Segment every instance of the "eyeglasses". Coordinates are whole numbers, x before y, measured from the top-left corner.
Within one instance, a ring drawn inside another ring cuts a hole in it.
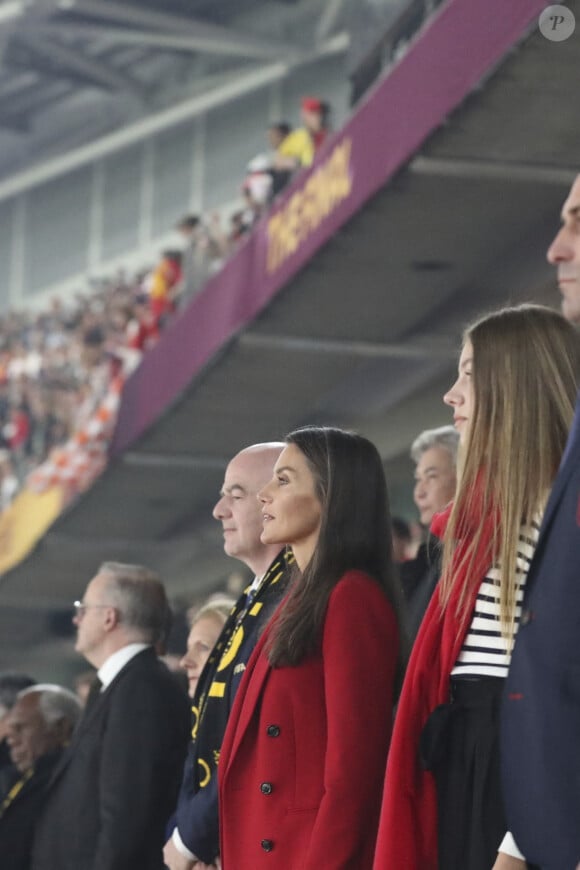
[[[93,609],[106,608],[112,606],[107,604],[87,604],[81,601],[77,600],[73,602],[73,606],[76,616],[83,617],[87,609]]]

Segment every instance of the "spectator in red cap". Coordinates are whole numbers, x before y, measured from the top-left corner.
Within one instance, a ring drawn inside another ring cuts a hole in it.
[[[307,167],[312,164],[315,154],[329,135],[329,120],[330,108],[328,104],[316,97],[304,97],[301,102],[301,115],[303,126],[289,133],[278,148],[275,169],[280,170],[295,170],[302,167]]]
[[[328,135],[329,129],[328,125],[330,109],[329,105],[320,99],[312,97],[304,97],[301,102],[301,116],[305,127],[308,131],[314,144],[314,150],[317,151],[323,143]]]

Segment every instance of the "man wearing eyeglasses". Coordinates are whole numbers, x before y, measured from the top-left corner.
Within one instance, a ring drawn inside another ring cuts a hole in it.
[[[189,729],[188,701],[163,663],[159,661],[154,648],[165,632],[169,609],[163,585],[154,574],[139,566],[104,563],[87,587],[83,600],[75,603],[76,649],[97,671],[97,680],[74,738],[52,778],[45,808],[39,819],[33,849],[32,870],[162,870],[165,826],[177,798]]]

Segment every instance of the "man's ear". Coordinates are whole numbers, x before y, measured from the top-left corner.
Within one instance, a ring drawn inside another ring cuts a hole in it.
[[[119,609],[111,606],[106,609],[105,613],[104,626],[106,631],[111,631],[119,625],[121,621]]]

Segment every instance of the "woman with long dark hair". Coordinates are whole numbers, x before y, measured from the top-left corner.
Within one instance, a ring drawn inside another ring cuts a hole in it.
[[[231,715],[219,761],[221,849],[222,870],[255,870],[271,866],[278,870],[350,868],[370,870],[380,809],[384,767],[389,744],[395,687],[401,668],[398,597],[393,571],[386,485],[381,459],[373,444],[361,436],[336,429],[308,427],[291,433],[274,469],[273,480],[258,494],[263,506],[263,542],[290,545],[298,567],[288,594],[253,653]]]
[[[527,305],[504,309],[482,318],[465,331],[457,381],[443,399],[453,410],[461,445],[457,494],[450,509],[434,518],[432,530],[443,542],[442,576],[419,631],[403,686],[387,768],[385,792],[375,864],[376,870],[486,870],[527,866],[506,828],[501,790],[499,755],[499,708],[521,610],[525,582],[548,493],[559,466],[573,416],[580,371],[580,346],[574,329],[559,313],[541,306]]]

